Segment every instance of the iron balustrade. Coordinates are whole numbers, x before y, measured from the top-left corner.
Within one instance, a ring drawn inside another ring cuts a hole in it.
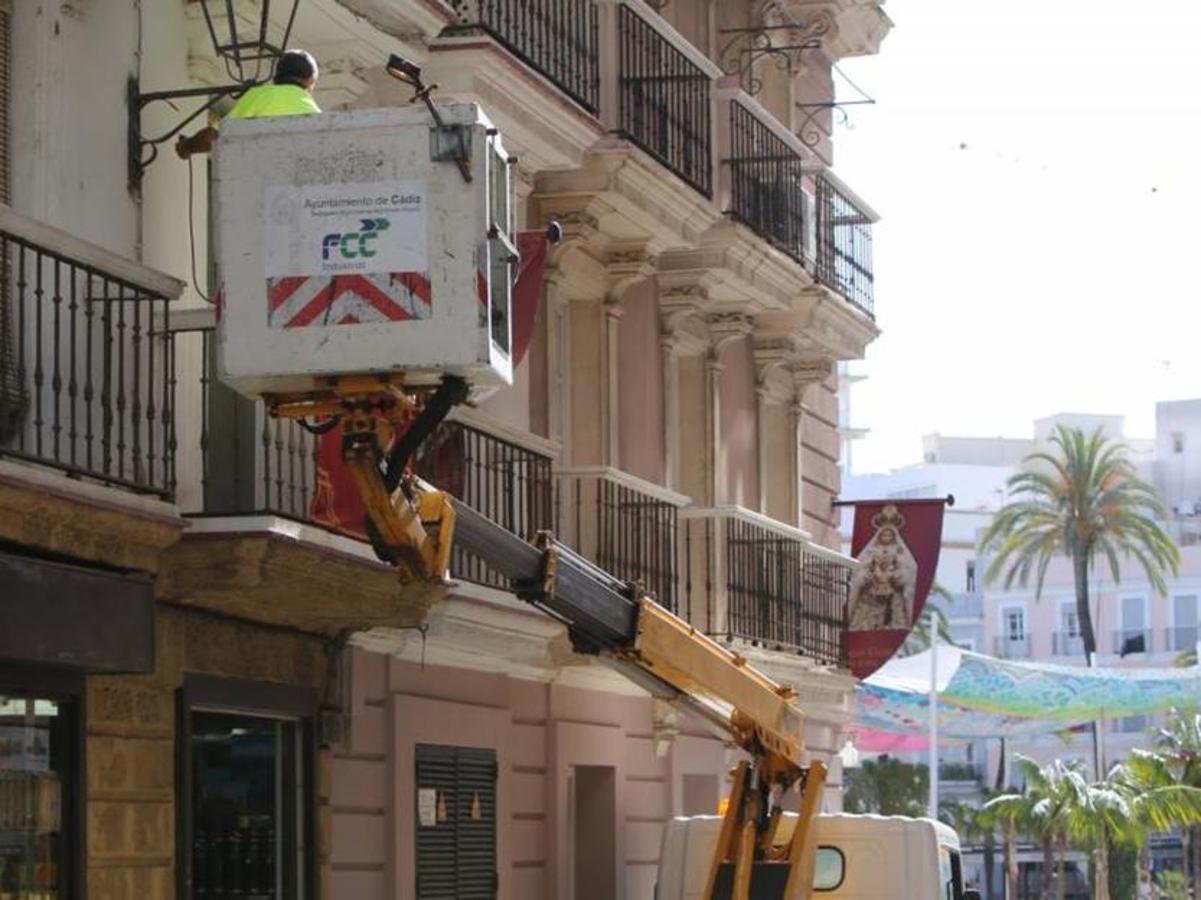
[[[618,11],[619,71],[618,82],[619,132],[659,161],[706,197],[712,194],[712,148],[711,79],[708,74],[632,8],[623,4]]]
[[[457,421],[448,421],[441,424],[419,450],[413,466],[418,475],[438,488],[449,492],[473,509],[515,534],[531,539],[540,531],[554,529],[554,489],[551,457]],[[455,578],[501,589],[510,588],[506,578],[477,557],[456,546],[452,551],[451,572]]]
[[[816,179],[815,195],[816,207],[816,273],[819,281],[839,293],[869,316],[874,317],[874,282],[871,247],[871,227],[873,217],[844,192],[827,176],[819,174]]]
[[[75,476],[136,492],[172,499],[175,490],[174,341],[168,329],[170,297],[69,252],[23,236],[14,228],[0,227],[0,455],[45,465]],[[6,221],[16,222],[15,215],[6,214]],[[88,253],[94,260],[103,253]]]
[[[1113,631],[1113,647],[1112,652],[1116,654],[1147,653],[1152,652],[1152,633],[1150,629],[1121,629]],[[1141,646],[1138,644],[1141,637]]]
[[[1183,652],[1195,650],[1199,635],[1199,628],[1195,625],[1190,626],[1176,626],[1165,629],[1165,649],[1174,652]]]
[[[735,518],[724,519],[726,578],[726,636],[745,639],[772,649],[796,650],[824,664],[848,667],[844,637],[847,627],[847,603],[850,589],[851,565],[818,551],[803,538],[785,536],[755,523]]]
[[[201,379],[201,431],[203,513],[207,515],[275,515],[313,523],[312,507],[319,491],[329,489],[329,478],[319,465],[321,440],[303,429],[296,421],[269,417],[262,402],[241,397],[215,379],[215,346],[211,329],[203,331],[203,363]],[[442,423],[419,450],[412,464],[418,475],[514,533],[531,538],[539,531],[553,528],[553,486],[550,457],[454,420]],[[509,583],[481,560],[457,548],[452,552],[451,569],[456,578],[505,589]],[[325,454],[324,465],[340,465],[339,434],[333,432],[325,439],[335,443]],[[362,529],[361,522],[345,523],[356,532]],[[349,480],[344,480],[340,489],[349,489]]]
[[[995,655],[1002,658],[1016,659],[1029,658],[1031,654],[1031,643],[1028,635],[1006,635],[996,637],[994,642],[995,648]]]
[[[571,531],[575,549],[598,566],[623,581],[636,582],[661,605],[674,612],[678,604],[678,506],[603,474],[568,474],[563,477],[562,486],[565,515],[570,521],[563,524]]]
[[[805,254],[806,219],[801,156],[750,110],[736,100],[729,103],[730,117],[730,157],[728,161],[731,170],[732,202],[731,214],[797,262],[803,262]]]
[[[293,420],[269,417],[264,404],[239,395],[215,379],[215,343],[212,329],[202,331],[200,440],[203,511],[206,515],[276,515],[302,521],[311,521],[311,506],[318,488],[318,439]]]
[[[1083,656],[1084,650],[1083,639],[1080,634],[1066,631],[1057,631],[1052,633],[1052,656]]]
[[[594,0],[454,0],[454,6],[466,26],[478,27],[493,37],[519,59],[546,77],[588,112],[595,114],[599,108],[600,81],[599,72],[599,33],[598,10]]]

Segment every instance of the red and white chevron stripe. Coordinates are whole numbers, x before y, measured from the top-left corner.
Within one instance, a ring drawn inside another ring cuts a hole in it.
[[[373,322],[398,321],[429,318],[432,314],[431,284],[426,274],[417,272],[360,275],[356,274],[269,278],[268,283],[268,323],[271,328],[315,327]]]

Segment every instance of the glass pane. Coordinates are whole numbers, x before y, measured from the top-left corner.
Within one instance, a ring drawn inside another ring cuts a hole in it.
[[[1197,625],[1198,619],[1197,595],[1184,595],[1175,597],[1173,601],[1174,609],[1174,625],[1179,628],[1189,628]]]
[[[515,257],[515,251],[499,238],[488,242],[488,250],[490,270],[491,306],[491,337],[496,346],[505,353],[509,354],[511,329],[510,322],[511,294],[511,283],[513,275],[513,268],[511,260]]]
[[[1124,597],[1122,601],[1122,628],[1127,631],[1142,631],[1145,627],[1145,606],[1141,597]]]
[[[835,847],[822,846],[817,849],[814,879],[814,889],[820,891],[828,891],[836,889],[842,883],[844,876],[845,860],[841,851]]]
[[[68,747],[62,712],[57,702],[29,697],[0,696],[0,897],[4,900],[52,900],[66,895],[61,870],[64,859],[65,836],[62,824],[63,790],[60,774]]]
[[[297,837],[302,832],[297,820],[299,783],[297,760],[298,736],[295,722],[211,712],[193,712],[191,738],[194,896],[212,898],[290,898],[299,896],[299,851]]]

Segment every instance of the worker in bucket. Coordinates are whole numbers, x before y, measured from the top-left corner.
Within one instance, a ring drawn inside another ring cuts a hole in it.
[[[241,96],[225,118],[249,118],[316,114],[321,112],[311,93],[318,79],[318,66],[313,56],[305,50],[291,49],[283,52],[277,62],[272,82],[253,86]],[[189,136],[181,135],[175,146],[176,152],[184,160],[196,153],[206,153],[211,151],[218,133],[216,123]]]

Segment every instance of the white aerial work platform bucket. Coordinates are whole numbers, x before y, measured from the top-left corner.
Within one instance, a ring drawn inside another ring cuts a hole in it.
[[[217,360],[220,379],[245,396],[258,397],[321,391],[336,375],[402,374],[406,385],[433,385],[447,374],[463,377],[471,385],[508,384],[512,382],[510,307],[511,270],[515,260],[510,161],[494,128],[475,104],[440,106],[445,128],[434,128],[427,110],[419,107],[366,110],[291,117],[233,120],[223,124],[215,161],[220,294],[217,333]],[[461,158],[471,182],[461,174],[455,158]]]

